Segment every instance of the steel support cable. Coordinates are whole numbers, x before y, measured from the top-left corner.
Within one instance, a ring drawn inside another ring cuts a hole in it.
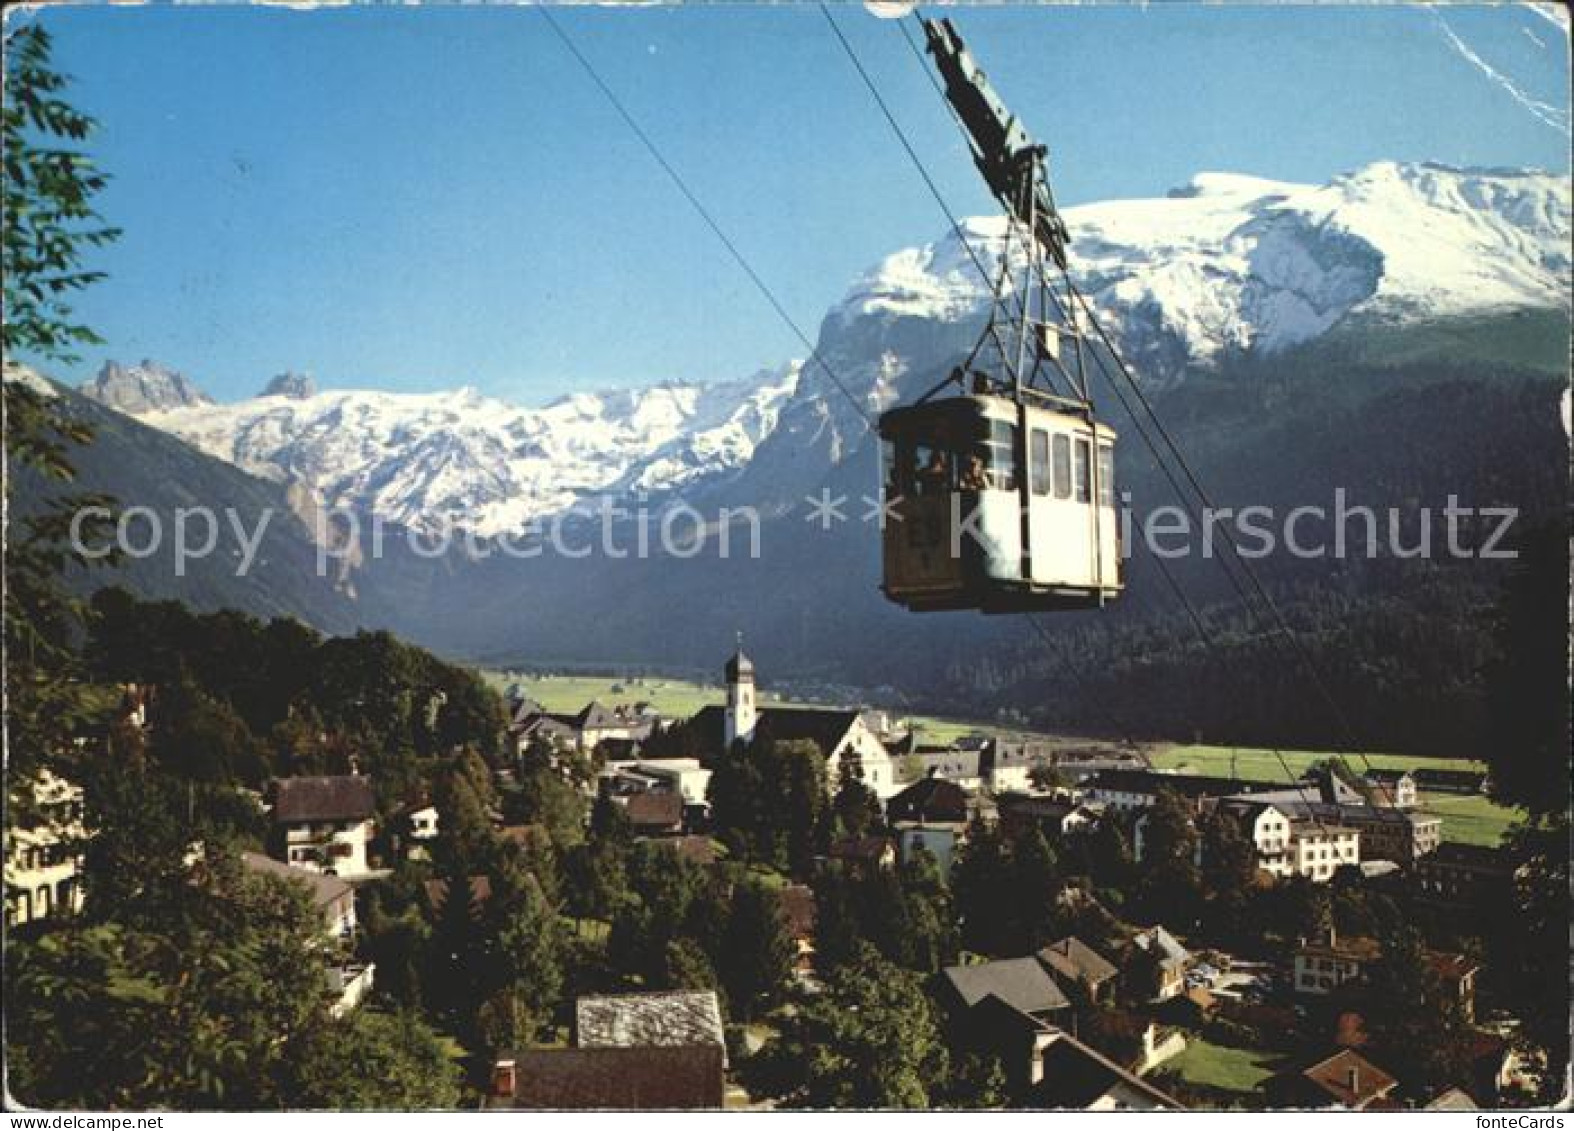
[[[959,240],[977,269],[986,286],[992,287],[990,272],[969,242],[960,222],[947,203],[868,72],[825,3],[820,3],[818,7],[911,161],[946,216]]]
[[[959,222],[894,116],[873,80],[825,5],[821,3],[821,11],[913,164],[970,255],[987,285],[990,275],[966,241]],[[1105,345],[1143,402],[1177,460],[1182,463],[1195,486],[1195,478],[1180,456],[1178,450],[1136,385],[1133,377],[1120,360],[1108,336],[1094,318],[1088,303],[1072,283],[1068,272],[1062,268],[1062,276],[1070,295],[1081,304]],[[1095,351],[1095,359],[1157,464],[1182,502],[1187,502],[1185,492],[1164,460],[1163,455]],[[1215,645],[1197,610],[1186,596],[1163,559],[1154,557],[1170,589],[1181,603],[1206,649],[1215,655]],[[1321,831],[1328,832],[1307,801],[1304,787],[1290,769],[1282,751],[1275,747],[1270,747],[1283,771]],[[901,33],[927,77],[953,118],[957,117],[943,91],[935,81],[916,44],[903,26],[899,23]],[[1223,565],[1224,572],[1251,612],[1251,602],[1228,567]],[[1051,288],[1045,287],[1061,315],[1071,315]],[[1047,643],[1046,629],[1030,617],[1030,622]],[[1007,216],[1008,225],[1014,223],[1014,218]]]
[[[772,290],[662,152],[541,0],[536,0],[535,6],[557,36],[598,88],[613,108],[658,164],[784,323],[810,353],[805,368],[811,363],[818,364],[853,407],[867,430],[877,431],[868,411],[819,353],[818,349],[798,325]]]
[[[1289,643],[1294,653],[1333,715],[1350,751],[1359,757],[1370,775],[1374,768],[1367,753],[1359,745],[1348,717],[1323,677],[1320,668],[1298,634],[1241,552],[1231,532],[1225,527],[1223,531],[1225,542],[1258,598],[1269,611],[1279,632]],[[1174,459],[1180,466],[1205,512],[1216,510],[1209,495],[1117,350],[1089,302],[1066,274],[1065,279],[1068,288],[1102,341],[1109,356],[1143,407]],[[1259,615],[1230,569],[1226,573],[1253,618]],[[1379,781],[1376,786],[1391,807],[1395,801],[1391,791]],[[1221,569],[1226,559],[1220,556]]]

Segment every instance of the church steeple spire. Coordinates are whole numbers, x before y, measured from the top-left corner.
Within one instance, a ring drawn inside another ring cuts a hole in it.
[[[755,704],[755,672],[753,663],[742,650],[742,632],[738,631],[735,654],[728,661],[724,670],[727,693],[725,716],[725,741],[728,747],[740,739],[746,742],[752,738],[757,721],[757,712]]]

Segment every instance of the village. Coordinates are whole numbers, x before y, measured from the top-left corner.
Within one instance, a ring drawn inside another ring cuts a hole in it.
[[[981,1106],[1131,1110],[1287,1106],[1356,1110],[1473,1108],[1524,1102],[1537,1084],[1538,1058],[1494,994],[1478,925],[1512,884],[1513,866],[1502,849],[1450,841],[1445,821],[1420,805],[1422,796],[1481,794],[1486,784],[1477,770],[1356,770],[1334,758],[1289,781],[1249,780],[1152,768],[1142,745],[971,733],[934,745],[885,711],[763,704],[758,672],[740,646],[722,669],[725,701],[673,719],[638,699],[554,713],[512,686],[498,750],[466,788],[420,786],[391,808],[361,772],[276,777],[254,795],[266,837],[239,857],[245,870],[297,886],[320,915],[331,1014],[340,1017],[386,998],[387,932],[391,889],[418,892],[408,911],[433,935],[471,930],[509,880],[488,860],[525,859],[531,899],[546,895],[567,930],[614,968],[619,950],[661,938],[682,949],[684,927],[655,932],[663,881],[637,881],[642,868],[675,869],[733,904],[744,887],[765,897],[756,971],[723,978],[715,961],[637,963],[610,981],[624,992],[588,992],[598,979],[567,976],[553,986],[561,1001],[527,1003],[537,1022],[509,1028],[510,1047],[491,1039],[469,1071],[477,1101],[490,1108],[710,1108],[816,1104],[814,1091],[780,1085],[766,1068],[788,1029],[841,992],[861,946],[892,931],[927,932],[914,979],[956,1079],[951,1096]],[[43,820],[10,839],[5,873],[9,927],[26,931],[83,911],[80,857],[93,832],[83,826],[82,789],[49,772],[35,789]],[[1446,1024],[1449,1056],[1408,1081],[1377,1032],[1398,1008],[1416,1025]],[[600,902],[586,890],[615,843],[632,891]],[[156,725],[156,690],[126,687],[120,724],[136,730]],[[758,769],[802,755],[803,781]],[[894,920],[878,923],[869,908],[895,898]],[[554,853],[563,865],[549,883],[539,862]],[[469,905],[450,894],[464,875]],[[640,928],[624,912],[642,904]]]

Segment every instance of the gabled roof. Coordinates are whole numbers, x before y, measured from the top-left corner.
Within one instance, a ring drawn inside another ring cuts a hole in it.
[[[675,1047],[701,1045],[724,1047],[724,1036],[718,1000],[714,991],[667,991],[661,992],[579,997],[576,1003],[576,1036],[579,1047]]]
[[[827,756],[839,746],[860,719],[860,712],[852,710],[805,708],[769,708],[760,711],[755,733],[757,737],[778,742],[806,740],[815,742]]]
[[[681,794],[664,791],[648,790],[630,795],[624,811],[636,831],[642,828],[668,828],[682,823],[684,804]]]
[[[275,781],[275,804],[273,814],[275,821],[291,823],[312,821],[361,820],[372,816],[375,811],[375,799],[370,779],[362,776],[341,775],[285,778]]]
[[[353,886],[338,877],[305,869],[293,867],[261,854],[243,851],[240,856],[244,866],[253,873],[268,875],[306,886],[310,890],[313,904],[318,907],[328,907],[354,892]]]
[[[1031,1102],[1036,1106],[1082,1110],[1091,1108],[1112,1091],[1120,1087],[1136,1092],[1157,1108],[1181,1109],[1182,1105],[1165,1093],[1065,1032],[1055,1029],[1055,1035],[1040,1055],[1042,1078],[1034,1088]]]
[[[842,743],[860,718],[860,712],[852,710],[817,708],[792,708],[773,707],[759,709],[754,737],[758,740],[783,742],[803,740],[814,741],[824,754],[829,755]],[[725,708],[719,705],[708,705],[691,717],[690,727],[711,749],[722,750],[725,730]]]
[[[929,776],[909,786],[887,800],[887,810],[891,820],[926,821],[949,823],[965,823],[968,818],[968,798],[966,792],[956,783],[937,776]]]
[[[1034,957],[997,960],[980,964],[944,968],[943,976],[965,1005],[970,1008],[991,995],[1022,1013],[1032,1015],[1070,1008],[1070,1002],[1044,966]]]
[[[1302,1071],[1303,1077],[1340,1106],[1351,1109],[1363,1107],[1393,1089],[1398,1084],[1396,1079],[1351,1049],[1344,1049]]]
[[[1425,1105],[1425,1110],[1438,1110],[1471,1111],[1479,1110],[1478,1106],[1468,1094],[1458,1087],[1450,1087],[1435,1097]]]
[[[1116,967],[1090,947],[1074,936],[1068,936],[1045,947],[1038,952],[1038,957],[1055,973],[1067,979],[1094,987],[1116,976],[1118,972]]]
[[[513,1062],[515,1086],[512,1096],[489,1096],[486,1106],[538,1110],[635,1109],[699,1109],[723,1107],[725,1089],[723,1049],[710,1044],[698,1046],[562,1048],[532,1049],[500,1054],[498,1060]]]

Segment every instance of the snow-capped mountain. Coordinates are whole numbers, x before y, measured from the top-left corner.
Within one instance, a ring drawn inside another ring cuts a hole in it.
[[[1381,162],[1317,186],[1206,172],[1162,198],[1102,202],[1066,209],[1073,277],[1134,357],[1150,359],[1142,374],[1155,383],[1171,379],[1187,366],[1216,362],[1232,352],[1274,352],[1311,340],[1352,316],[1397,321],[1570,305],[1570,180],[1536,171],[1457,169],[1439,165]],[[937,243],[891,255],[858,282],[832,314],[843,323],[870,316],[953,322],[977,317],[988,294],[976,268],[953,233]],[[967,220],[967,239],[988,266],[998,261],[1004,230],[1003,218]]]
[[[415,529],[433,530],[447,524],[488,537],[521,529],[525,523],[609,496],[621,499],[655,499],[730,475],[749,461],[756,445],[773,429],[779,408],[796,386],[797,365],[788,365],[744,381],[706,386],[679,383],[568,396],[540,409],[526,409],[467,389],[428,394],[333,390],[313,393],[298,381],[273,381],[264,395],[234,404],[188,406],[136,414],[146,423],[178,435],[205,451],[260,476],[310,489],[320,505],[364,510]]]
[[[136,414],[187,406],[207,405],[212,403],[211,399],[182,374],[145,358],[139,364],[124,366],[112,361],[106,362],[94,379],[83,384],[80,391],[91,398],[125,413]]]
[[[92,394],[254,473],[308,488],[323,505],[358,507],[420,529],[446,522],[491,535],[602,497],[662,499],[724,489],[725,497],[769,508],[798,501],[867,439],[868,419],[929,386],[973,345],[989,300],[984,280],[954,232],[932,243],[894,253],[863,274],[822,321],[815,360],[714,387],[680,384],[567,397],[541,409],[522,409],[468,390],[420,395],[315,390],[308,379],[286,373],[261,396],[233,405],[212,405],[181,378],[155,366],[105,367]],[[1570,310],[1570,181],[1547,173],[1380,162],[1316,186],[1205,172],[1162,198],[1100,202],[1067,209],[1072,273],[1141,379],[1159,386],[1239,356],[1268,356],[1332,332],[1528,309]],[[966,239],[986,266],[998,260],[1005,233],[1001,218],[965,219]]]
[[[1105,201],[1066,209],[1072,276],[1142,381],[1163,386],[1237,356],[1273,354],[1335,331],[1528,309],[1570,310],[1570,181],[1542,172],[1380,162],[1316,186],[1205,172],[1162,198]],[[891,403],[920,394],[974,345],[991,293],[954,231],[932,243],[891,254],[858,279],[822,323],[816,355],[806,366],[796,395],[745,476],[746,495],[758,499],[793,500],[865,438],[866,420]],[[962,220],[965,238],[986,267],[997,265],[1006,229],[1002,217]]]

